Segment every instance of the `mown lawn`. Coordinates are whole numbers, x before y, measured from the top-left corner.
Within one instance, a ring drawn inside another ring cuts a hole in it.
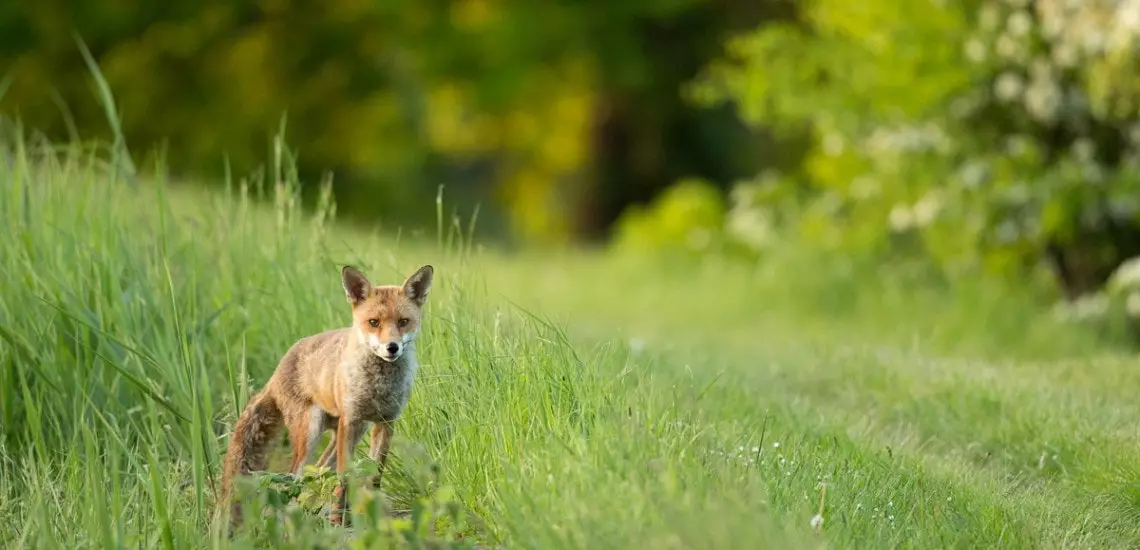
[[[891,273],[799,252],[778,251],[756,266],[725,260],[654,260],[583,252],[506,254],[484,250],[445,223],[441,234],[381,233],[341,226],[295,209],[289,185],[270,193],[263,206],[243,194],[236,180],[231,192],[208,194],[145,177],[136,184],[114,179],[94,158],[73,148],[47,154],[12,142],[0,157],[0,542],[4,548],[162,547],[341,547],[345,537],[364,547],[419,546],[425,540],[510,548],[1119,548],[1140,546],[1137,425],[1140,372],[1133,356],[1073,327],[1059,326],[1020,289],[970,282],[952,285],[916,284]],[[384,487],[389,515],[360,488],[355,527],[347,533],[292,504],[230,541],[210,523],[221,452],[238,409],[296,338],[349,322],[337,273],[344,262],[362,267],[375,281],[397,282],[422,262],[436,265],[437,277],[419,350],[424,366],[397,437]]]

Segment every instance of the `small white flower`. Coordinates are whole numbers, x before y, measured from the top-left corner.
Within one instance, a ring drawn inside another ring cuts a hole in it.
[[[1070,306],[1072,314],[1076,319],[1081,320],[1098,318],[1103,316],[1107,310],[1109,305],[1107,297],[1101,293],[1090,295],[1086,295],[1079,298]]]
[[[822,143],[824,152],[829,156],[833,157],[841,155],[845,148],[845,143],[842,135],[832,132],[827,134]]]
[[[1119,266],[1116,269],[1110,277],[1109,286],[1115,289],[1140,285],[1140,256],[1128,259]]]
[[[996,52],[1001,58],[1008,59],[1016,59],[1020,57],[1022,53],[1022,47],[1014,38],[1007,34],[1003,34],[998,39],[995,48]]]
[[[1073,145],[1073,152],[1077,159],[1081,161],[1091,161],[1095,151],[1095,145],[1087,138],[1083,137],[1076,140]]]
[[[1029,33],[1032,26],[1032,22],[1028,14],[1023,11],[1016,11],[1010,15],[1007,21],[1007,27],[1012,35],[1016,37],[1022,37]]]
[[[1129,316],[1135,318],[1140,318],[1140,292],[1134,292],[1130,292],[1127,298],[1125,306],[1126,311]]]
[[[823,523],[823,518],[821,514],[815,514],[811,519],[810,523],[812,528],[818,532],[821,527]]]
[[[729,212],[727,225],[727,229],[730,235],[749,247],[758,250],[762,249],[771,242],[773,237],[772,223],[764,211],[759,208],[749,207],[737,205]]]
[[[1050,122],[1054,120],[1060,111],[1063,99],[1061,90],[1049,76],[1036,76],[1025,91],[1026,107],[1030,115],[1041,122]]]
[[[1052,58],[1055,63],[1062,68],[1071,68],[1077,65],[1078,59],[1078,55],[1076,50],[1068,44],[1061,44],[1054,47],[1051,53]]]
[[[936,217],[941,208],[941,202],[939,198],[932,193],[927,193],[914,205],[913,214],[915,224],[920,227],[925,227]]]
[[[1021,77],[1016,74],[1007,72],[1000,75],[995,82],[994,87],[994,92],[999,100],[1008,102],[1016,99],[1022,93],[1023,85]]]
[[[1130,34],[1135,35],[1140,34],[1140,3],[1134,2],[1123,2],[1118,5],[1116,12],[1116,23],[1119,28]]]
[[[901,232],[905,231],[911,227],[913,223],[913,216],[909,207],[902,204],[896,204],[891,210],[889,214],[889,221],[891,228],[897,232]]]
[[[780,446],[780,442],[774,442],[772,446],[775,448],[779,448]]]
[[[1055,40],[1064,32],[1066,27],[1062,18],[1058,17],[1047,12],[1043,12],[1040,22],[1040,27],[1043,35],[1048,39]]]
[[[1083,48],[1087,54],[1093,54],[1093,55],[1102,53],[1105,48],[1105,38],[1101,33],[1091,32],[1083,35]]]
[[[988,175],[988,170],[986,165],[980,162],[972,161],[963,166],[959,172],[959,176],[962,180],[964,186],[968,188],[976,188],[982,186]]]

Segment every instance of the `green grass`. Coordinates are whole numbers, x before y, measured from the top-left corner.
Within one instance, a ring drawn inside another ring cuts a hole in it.
[[[0,544],[6,548],[162,547],[339,547],[346,537],[371,548],[459,542],[513,548],[990,548],[1135,547],[1140,544],[1140,499],[1135,360],[1097,336],[1054,324],[1028,291],[973,281],[926,286],[881,270],[793,251],[777,252],[758,265],[712,259],[694,264],[579,252],[497,253],[467,241],[465,231],[443,223],[441,235],[379,234],[336,224],[324,208],[315,214],[298,210],[286,158],[270,169],[287,183],[269,188],[264,206],[236,180],[228,193],[206,193],[153,176],[121,181],[97,155],[76,147],[50,149],[11,138],[0,153]],[[399,521],[381,521],[374,493],[359,489],[355,527],[348,533],[291,504],[230,542],[211,522],[220,456],[237,411],[270,374],[286,347],[302,336],[349,322],[337,274],[343,263],[359,265],[377,282],[397,282],[423,262],[438,268],[421,347],[422,371],[397,437],[383,491]],[[809,524],[822,499],[824,523],[817,534]]]

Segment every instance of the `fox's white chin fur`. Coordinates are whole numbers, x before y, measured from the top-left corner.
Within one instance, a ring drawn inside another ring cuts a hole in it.
[[[402,355],[402,353],[398,353],[393,355],[389,354],[385,351],[379,351],[375,349],[370,348],[370,351],[379,358],[387,362],[394,362],[398,360]]]

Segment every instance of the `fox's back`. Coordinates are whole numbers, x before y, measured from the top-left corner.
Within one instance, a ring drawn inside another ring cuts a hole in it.
[[[339,328],[304,337],[295,342],[282,357],[270,383],[274,388],[274,392],[286,404],[283,406],[308,407],[315,402],[327,408],[335,404],[334,391],[336,380],[336,372],[350,335],[350,328]]]

